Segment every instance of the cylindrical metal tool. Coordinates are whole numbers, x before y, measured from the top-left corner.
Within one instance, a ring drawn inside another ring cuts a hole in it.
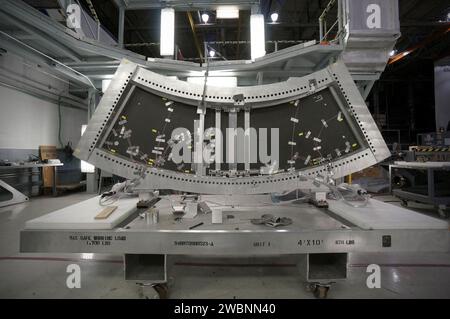
[[[155,208],[151,208],[146,211],[144,216],[145,218],[146,223],[149,225],[154,224],[158,224],[159,220],[159,210]]]

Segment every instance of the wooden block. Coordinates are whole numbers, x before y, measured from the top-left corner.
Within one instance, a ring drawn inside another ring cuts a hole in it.
[[[41,160],[49,159],[53,159],[57,158],[57,153],[56,146],[52,145],[40,145],[39,148],[39,152]]]
[[[101,219],[106,219],[119,207],[117,206],[108,206],[104,208],[100,213],[96,215],[94,219],[98,220]]]
[[[41,160],[52,159],[56,159],[57,157],[57,153],[56,146],[52,145],[40,145],[39,148],[39,152],[40,158]],[[45,167],[42,169],[43,177],[42,175],[43,181],[43,187],[45,188],[54,186],[53,185],[53,174],[54,172],[52,167]]]

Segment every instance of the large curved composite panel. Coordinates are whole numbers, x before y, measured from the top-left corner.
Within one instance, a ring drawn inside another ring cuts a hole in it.
[[[76,156],[100,168],[129,179],[141,177],[139,188],[148,189],[168,189],[209,194],[251,194],[277,192],[299,188],[311,188],[311,178],[332,172],[334,178],[342,177],[370,166],[387,158],[390,154],[382,137],[348,71],[342,63],[335,63],[322,70],[300,78],[292,78],[280,83],[256,86],[227,88],[191,83],[170,78],[157,74],[131,62],[123,60],[103,97],[75,151]],[[236,129],[235,134],[226,132],[227,128]],[[223,138],[219,138],[219,132],[223,132]],[[179,148],[181,141],[185,147]]]

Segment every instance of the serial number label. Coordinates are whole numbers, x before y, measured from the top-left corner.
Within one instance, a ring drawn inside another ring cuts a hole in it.
[[[298,241],[298,245],[301,246],[321,246],[323,244],[323,240],[321,239],[301,239]]]
[[[174,241],[174,245],[177,246],[203,246],[212,247],[214,246],[214,242],[204,241]]]
[[[127,240],[126,236],[122,235],[113,236],[111,235],[70,235],[68,240],[75,241],[80,241],[84,242],[87,246],[109,246],[118,241],[122,242]]]

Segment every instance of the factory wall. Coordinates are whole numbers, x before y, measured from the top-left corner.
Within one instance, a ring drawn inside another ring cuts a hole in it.
[[[87,110],[71,107],[67,105],[58,106],[58,97],[68,94],[68,82],[49,73],[36,64],[9,51],[0,57],[0,160],[7,160],[11,162],[27,161],[39,155],[38,149],[40,145],[54,145],[59,149],[57,156],[65,165],[58,169],[58,184],[69,184],[78,183],[83,177],[80,170],[80,161],[61,150],[69,141],[75,148],[81,136],[81,125],[87,123]],[[27,170],[18,169],[13,171],[0,170],[0,178],[28,196],[38,194],[39,177],[35,175],[31,176]],[[61,146],[59,140],[60,117],[61,113]]]
[[[6,158],[13,161],[26,159],[21,157],[25,151],[36,151],[40,145],[55,145],[61,147],[58,139],[59,119],[58,96],[68,91],[68,82],[49,74],[32,62],[12,53],[7,54],[0,57],[0,159],[4,159],[7,155],[11,156]],[[61,138],[63,145],[70,141],[74,147],[81,136],[81,125],[87,123],[87,111],[62,105],[61,110]],[[30,92],[37,92],[43,95],[34,95]]]
[[[39,145],[55,145],[59,147],[58,135],[59,123],[58,105],[10,88],[0,86],[0,107],[1,111],[0,122],[0,149],[37,149]],[[61,140],[65,144],[70,140],[74,146],[78,142],[80,135],[81,125],[86,123],[87,119],[87,113],[82,110],[61,106]]]

